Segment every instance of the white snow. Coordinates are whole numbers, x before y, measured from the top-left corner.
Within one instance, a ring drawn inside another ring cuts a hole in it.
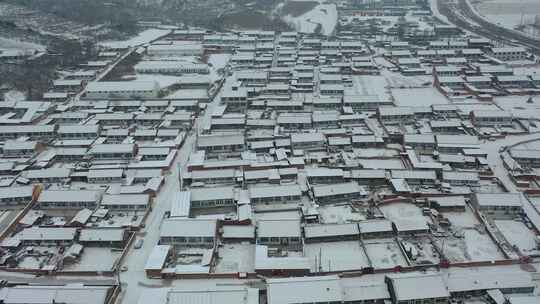
[[[140,33],[136,36],[130,39],[121,41],[106,41],[99,44],[106,48],[127,48],[142,45],[158,39],[170,33],[170,30],[154,29],[149,29]]]
[[[365,244],[366,252],[372,261],[373,267],[377,269],[382,268],[391,268],[397,266],[407,266],[407,263],[399,248],[398,244],[393,240],[390,239],[385,241],[367,242]]]
[[[522,24],[533,24],[537,15],[540,15],[540,2],[536,0],[491,0],[489,1],[482,1],[475,7],[478,13],[485,17],[490,21],[511,29]]]
[[[305,256],[310,257],[315,263],[313,271],[332,271],[355,270],[365,267],[369,267],[369,263],[363,250],[360,246],[359,242],[355,241],[347,241],[345,242],[332,242],[309,244],[304,244],[304,250]]]
[[[374,95],[378,96],[382,100],[386,100],[390,98],[390,93],[387,82],[385,77],[381,76],[367,76],[365,75],[357,76],[356,75],[352,77],[353,83],[353,88],[346,91],[353,93],[351,95]]]
[[[466,250],[472,261],[488,261],[500,259],[503,259],[504,257],[495,244],[491,239],[486,233],[481,234],[476,230],[470,229],[464,230],[464,234],[466,245]]]
[[[223,53],[225,54],[213,54],[209,55],[208,60],[208,64],[211,65],[210,70],[210,77],[214,82],[222,77],[219,74],[219,70],[224,69],[228,63],[231,57],[231,54]]]
[[[29,42],[25,42],[13,39],[11,39],[0,37],[0,49],[9,49],[34,50],[43,51],[45,50],[45,46],[38,44]]]
[[[221,69],[225,67],[229,61],[231,57],[231,54],[223,53],[225,54],[213,54],[209,55],[208,62],[208,63],[212,65],[213,68],[217,70]]]
[[[528,103],[529,96],[499,96],[494,98],[494,102],[500,107],[505,110],[511,111],[514,116],[518,118],[522,118],[527,119],[532,118],[536,118],[540,117],[540,98],[535,95],[532,99],[532,103]]]
[[[289,15],[283,17],[283,20],[293,26],[298,32],[307,33],[314,33],[319,23],[321,26],[321,33],[328,36],[332,34],[336,26],[337,22],[337,9],[335,4],[323,4],[321,0],[320,3],[315,8],[308,12],[296,17]]]
[[[170,86],[179,82],[181,78],[180,76],[176,76],[157,74],[136,74],[136,81],[154,81],[158,83],[160,88],[164,88]]]
[[[400,89],[392,89],[392,95],[394,96],[395,104],[399,106],[430,106],[434,104],[446,104],[450,101],[444,97],[439,91],[432,87],[422,88]]]
[[[422,212],[420,208],[413,204],[407,203],[394,203],[385,205],[379,207],[387,219],[394,221],[401,222],[405,222],[409,221],[413,222],[426,222],[426,218],[422,214]]]
[[[254,272],[255,245],[251,244],[226,244],[219,248],[219,259],[216,266],[215,271],[217,273],[225,273],[248,272]]]
[[[381,70],[381,74],[385,77],[387,82],[390,87],[395,88],[400,88],[405,87],[407,88],[424,87],[427,85],[431,85],[433,78],[432,76],[428,75],[409,76],[405,76],[398,72],[392,72],[388,70]],[[375,60],[380,64],[382,61],[382,57],[380,60]]]
[[[443,215],[445,217],[449,220],[451,224],[454,228],[452,229],[461,228],[473,228],[477,225],[480,224],[478,220],[473,213],[473,211],[467,206],[465,212],[444,212]]]
[[[318,208],[320,214],[321,222],[326,224],[337,223],[344,223],[354,221],[364,220],[366,218],[362,214],[358,213],[353,213],[351,207],[348,205],[344,205],[340,206],[322,206]]]
[[[443,16],[439,11],[437,1],[439,0],[429,0],[430,7],[433,15],[440,20],[449,24],[451,24],[450,23],[446,17],[447,16]]]
[[[11,90],[5,93],[4,94],[4,100],[7,101],[15,102],[18,101],[22,101],[26,100],[26,96],[23,92],[15,90]]]
[[[496,220],[495,223],[499,230],[510,244],[516,246],[523,254],[529,254],[532,250],[537,254],[536,245],[536,237],[534,233],[530,230],[521,222],[513,220]]]

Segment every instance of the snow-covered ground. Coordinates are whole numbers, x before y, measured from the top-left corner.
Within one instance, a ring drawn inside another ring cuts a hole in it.
[[[219,259],[216,266],[215,271],[217,273],[225,273],[248,272],[254,272],[255,249],[255,245],[251,244],[226,244],[219,248]]]
[[[401,252],[397,243],[393,239],[389,239],[385,241],[380,241],[366,242],[365,245],[366,251],[372,262],[374,268],[391,268],[397,266],[406,266],[407,264],[405,258]]]
[[[415,223],[427,222],[426,217],[423,216],[420,208],[413,204],[407,203],[395,203],[391,204],[388,204],[380,207],[381,210],[385,216],[385,217],[394,222],[400,222],[404,223],[409,222],[417,222]]]
[[[345,242],[332,242],[309,244],[304,244],[304,252],[306,256],[312,258],[312,260],[316,261],[313,271],[336,271],[360,269],[369,266],[368,260],[358,241],[347,241]]]
[[[121,41],[109,41],[101,42],[100,45],[106,48],[126,48],[130,47],[139,46],[150,42],[158,39],[170,33],[170,30],[156,29],[149,29],[140,33],[136,36],[130,39]]]
[[[481,233],[476,230],[472,229],[468,229],[464,231],[464,236],[466,247],[467,252],[470,257],[471,261],[488,261],[492,260],[503,259],[504,257],[496,245],[486,233]]]
[[[26,100],[26,97],[24,93],[20,91],[15,90],[11,90],[3,94],[5,95],[3,96],[5,101],[22,101]]]
[[[372,76],[362,75],[360,76],[353,76],[353,87],[347,90],[352,92],[353,95],[371,95],[378,96],[382,100],[386,100],[390,98],[390,92],[388,88],[388,84],[384,76]]]
[[[464,212],[444,212],[443,215],[445,217],[449,220],[454,230],[457,228],[473,228],[480,223],[473,213],[473,211],[467,206]]]
[[[532,103],[528,103],[529,96],[499,96],[494,98],[495,103],[500,107],[505,110],[511,111],[515,117],[524,118],[536,118],[540,117],[540,98],[537,96],[532,97]]]
[[[437,245],[442,251],[446,258],[451,262],[491,261],[503,259],[504,257],[502,253],[486,232],[481,233],[475,229],[463,229],[461,238],[453,238],[447,237],[436,240]]]
[[[398,72],[394,72],[387,70],[381,70],[381,74],[385,77],[387,82],[390,87],[395,88],[399,88],[404,87],[409,88],[422,87],[426,85],[431,85],[433,78],[429,75],[405,76]],[[379,64],[384,63],[385,58],[380,57],[374,58],[378,65]]]
[[[322,206],[318,209],[320,213],[321,222],[326,224],[339,223],[343,223],[356,221],[365,220],[365,216],[359,213],[354,213],[349,205],[344,205],[340,206]]]
[[[388,169],[405,169],[404,165],[400,159],[396,159],[395,158],[391,159],[359,159],[358,161],[361,166],[365,169],[379,169],[383,168]]]
[[[219,70],[224,69],[228,63],[231,57],[231,54],[227,54],[226,53],[222,54],[213,54],[209,55],[208,60],[208,64],[211,65],[210,70],[210,78],[214,81],[218,80],[221,76],[219,74]]]
[[[426,88],[398,89],[392,89],[392,95],[394,96],[395,104],[399,106],[430,106],[434,104],[445,104],[449,103],[449,100],[445,98],[442,94],[433,87],[428,87]]]
[[[164,88],[180,82],[181,77],[180,76],[176,76],[157,74],[136,74],[136,79],[134,80],[141,81],[153,81],[157,82],[160,88]]]
[[[4,38],[0,37],[0,49],[10,49],[31,50],[45,51],[45,46],[38,44],[29,42],[25,42],[13,39]]]
[[[446,17],[447,16],[443,16],[439,11],[437,3],[438,0],[429,0],[430,7],[432,12],[434,16],[440,20],[449,24],[451,24],[450,23]]]
[[[515,245],[522,253],[527,254],[536,253],[538,252],[536,244],[536,235],[521,222],[513,220],[496,220],[495,223],[497,227],[506,239],[511,245]]]
[[[284,16],[283,20],[295,28],[297,32],[308,33],[314,33],[316,29],[319,24],[321,25],[321,33],[324,35],[331,35],[336,27],[338,15],[337,14],[337,9],[335,4],[323,4],[323,1],[319,1],[321,2],[315,8],[308,12],[296,17],[289,15]]]

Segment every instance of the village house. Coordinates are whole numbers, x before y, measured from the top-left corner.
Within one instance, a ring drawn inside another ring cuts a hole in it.
[[[471,121],[474,125],[479,127],[492,126],[512,126],[513,118],[512,113],[502,110],[472,110],[471,113]]]
[[[25,157],[30,157],[42,149],[42,145],[35,141],[23,141],[9,140],[4,142],[4,144],[1,148],[4,157],[8,158],[9,157],[18,157],[16,158]]]
[[[156,82],[136,81],[128,81],[130,82],[122,81],[107,81],[103,82],[90,82],[86,85],[84,98],[91,99],[97,99],[140,98],[157,98],[159,87]]]
[[[252,186],[248,188],[250,200],[252,204],[272,204],[281,203],[296,202],[300,202],[302,193],[299,185],[292,184],[294,185],[277,185],[268,187],[262,186]]]
[[[367,192],[359,185],[355,182],[349,182],[347,183],[340,183],[324,185],[313,185],[312,188],[314,197],[318,203],[322,204],[326,204],[338,201],[346,202],[347,201],[356,200],[367,196]]]
[[[512,158],[522,166],[524,167],[539,168],[540,166],[540,152],[539,150],[529,149],[511,149],[509,153]]]
[[[440,274],[419,274],[414,273],[410,274],[401,274],[387,275],[385,279],[388,286],[389,291],[393,304],[412,304],[416,303],[437,304],[444,304],[449,303],[450,294],[442,277]],[[424,286],[421,290],[415,287],[417,286]]]
[[[326,139],[322,133],[292,133],[291,136],[291,144],[293,149],[304,150],[318,150],[323,149],[326,143]]]
[[[105,194],[102,198],[100,205],[102,207],[114,211],[143,211],[147,210],[150,206],[150,198],[148,194]]]
[[[20,240],[22,244],[26,245],[41,246],[65,246],[71,244],[76,238],[78,233],[76,228],[52,227],[29,227],[16,234],[16,237]]]
[[[122,160],[131,159],[134,157],[136,150],[136,146],[133,144],[97,144],[92,146],[88,153],[92,157],[96,159],[124,159]]]
[[[63,139],[91,139],[96,138],[99,136],[101,128],[99,124],[94,125],[60,125],[56,131],[59,137]]]
[[[419,153],[424,153],[431,154],[436,147],[435,138],[433,134],[405,134],[403,142],[405,146],[409,146]]]
[[[245,140],[243,135],[239,134],[233,134],[229,135],[206,135],[198,136],[197,141],[197,146],[199,150],[203,150],[209,153],[235,153],[242,152],[245,148]]]
[[[467,172],[447,171],[443,171],[442,176],[442,182],[447,183],[453,186],[478,186],[480,182],[480,179],[477,172]]]
[[[497,48],[491,48],[489,54],[494,57],[500,60],[505,61],[517,61],[526,59],[528,55],[527,51],[522,47],[499,47]]]
[[[306,176],[311,184],[322,183],[339,183],[344,181],[344,173],[342,169],[334,168],[306,168],[305,171]]]
[[[26,137],[32,140],[47,139],[53,138],[57,125],[17,125],[15,126],[0,126],[0,139],[16,139],[20,137]]]
[[[97,207],[101,199],[102,194],[100,191],[88,190],[43,190],[37,200],[37,207],[43,209],[81,209],[85,208],[93,210]]]
[[[210,220],[173,218],[163,220],[160,231],[159,245],[169,245],[177,247],[197,247],[210,248],[214,247],[215,243],[217,225],[216,220]]]
[[[251,225],[223,225],[221,228],[221,240],[227,243],[239,243],[244,242],[255,243],[255,226]]]
[[[402,179],[406,181],[410,184],[423,185],[432,185],[436,183],[437,177],[435,171],[427,170],[409,170],[403,169],[405,170],[391,170],[392,178],[397,179]]]
[[[51,168],[31,170],[23,171],[23,177],[27,179],[33,183],[60,183],[69,180],[71,172],[70,168],[57,168],[51,167]]]
[[[128,236],[126,232],[123,228],[86,228],[80,230],[79,237],[79,243],[86,246],[108,247],[113,248],[123,248],[125,244],[127,236]]]
[[[302,247],[300,222],[297,220],[261,220],[257,221],[256,232],[256,240],[257,244],[264,245],[271,247],[278,247],[285,248],[289,250],[300,250]]]
[[[5,206],[12,206],[21,204],[26,204],[32,202],[34,197],[34,186],[22,186],[20,187],[4,187],[0,188],[0,206],[4,207]]]
[[[414,120],[414,113],[412,109],[408,107],[379,107],[377,110],[378,116],[381,121],[385,123],[391,123],[389,124],[396,123],[409,122]]]
[[[360,237],[360,233],[359,228],[357,223],[346,223],[344,224],[328,224],[308,225],[304,227],[305,243],[325,242],[342,241],[358,240]]]
[[[123,169],[97,169],[95,170],[89,170],[87,176],[87,181],[90,183],[102,183],[106,184],[111,183],[120,183],[123,178]]]
[[[191,188],[191,208],[194,209],[222,208],[231,208],[235,206],[235,195],[234,188],[230,186],[224,187],[202,188]]]
[[[523,206],[525,199],[521,193],[476,193],[471,197],[471,202],[477,211],[481,212],[485,215],[495,218],[514,218],[523,213]]]

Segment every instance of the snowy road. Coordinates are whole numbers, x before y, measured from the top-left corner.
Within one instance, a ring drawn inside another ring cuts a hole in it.
[[[138,249],[131,248],[122,266],[127,266],[128,270],[120,273],[120,279],[123,291],[119,296],[116,303],[137,303],[142,288],[156,288],[168,286],[172,284],[172,280],[168,280],[150,279],[146,277],[144,270],[145,263],[154,246],[158,243],[161,224],[166,212],[170,210],[170,199],[173,193],[180,190],[179,171],[187,164],[189,157],[195,146],[197,133],[201,127],[208,123],[215,108],[219,104],[220,98],[219,93],[208,105],[204,114],[197,118],[192,129],[179,151],[175,160],[171,166],[171,174],[166,177],[165,183],[157,196],[151,213],[145,222],[146,228],[137,236],[145,239],[142,248]]]
[[[510,179],[507,171],[503,164],[500,154],[499,150],[504,147],[512,146],[526,141],[533,140],[540,140],[540,133],[533,133],[531,134],[522,135],[514,136],[510,136],[500,140],[494,141],[487,141],[481,144],[482,148],[486,151],[487,155],[487,159],[490,166],[493,171],[495,176],[501,181],[508,191],[513,192],[519,192],[515,185]]]

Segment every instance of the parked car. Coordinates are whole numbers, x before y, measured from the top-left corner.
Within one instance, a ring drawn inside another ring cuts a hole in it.
[[[138,239],[135,241],[134,248],[136,249],[140,249],[143,245],[144,240],[142,239]]]

